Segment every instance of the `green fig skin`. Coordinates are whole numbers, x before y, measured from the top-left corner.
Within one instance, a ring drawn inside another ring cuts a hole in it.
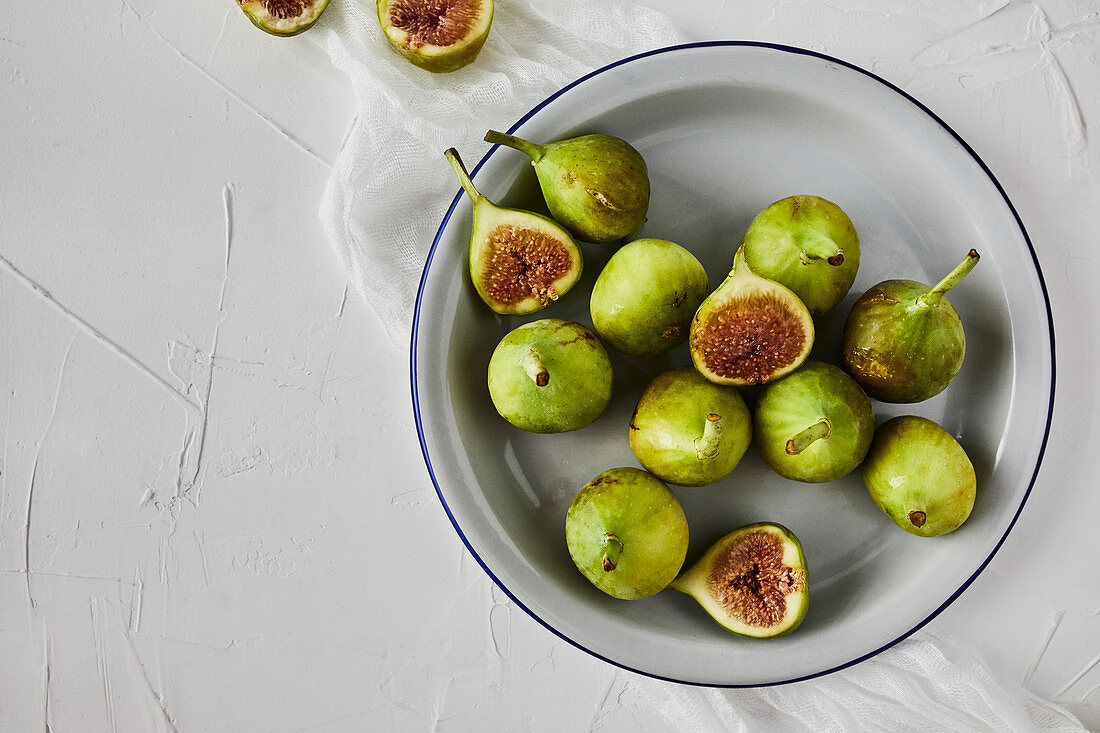
[[[707,275],[701,263],[688,251],[675,243],[658,239],[640,239],[626,244],[612,255],[597,279],[591,294],[590,311],[594,327],[604,341],[620,352],[636,356],[650,356],[660,354],[685,341],[695,312],[710,291]]]
[[[600,590],[616,598],[634,600],[652,596],[669,585],[679,572],[685,559],[688,545],[688,525],[683,509],[673,493],[659,479],[640,469],[627,467],[605,471],[584,486],[573,499],[566,516],[566,542],[570,556],[581,573]]]
[[[547,205],[553,217],[579,239],[595,243],[607,243],[621,241],[635,234],[646,220],[650,197],[650,183],[646,164],[640,153],[626,141],[613,136],[601,134],[586,135],[540,145],[501,132],[491,131],[484,137],[486,141],[518,149],[530,156]]]
[[[488,366],[488,387],[492,401],[499,414],[515,426],[533,433],[557,433],[577,430],[590,424],[602,414],[610,400],[612,388],[612,368],[606,351],[596,336],[581,324],[563,319],[543,319],[522,325],[505,335],[494,351]]]
[[[956,376],[961,368],[965,352],[965,335],[959,315],[944,295],[976,265],[980,255],[972,249],[962,263],[934,288],[912,280],[888,280],[873,286],[858,299],[848,316],[843,333],[842,350],[845,368],[871,397],[890,403],[914,403],[928,399],[942,392]]]
[[[850,219],[840,207],[826,199],[811,195],[796,195],[775,202],[760,212],[750,225],[743,239],[746,262],[758,275],[783,284],[797,295],[815,317],[828,312],[845,296],[855,280],[860,260],[860,244],[858,235]]]
[[[716,483],[726,478],[738,464],[752,440],[752,422],[748,408],[735,387],[713,384],[689,365],[661,373],[647,386],[638,403],[629,426],[629,442],[631,449],[641,465],[663,481],[682,486],[702,486]]]
[[[868,452],[874,433],[874,415],[870,401],[854,380],[838,367],[820,362],[811,361],[783,379],[768,385],[758,399],[754,415],[755,442],[766,463],[782,476],[792,480],[815,483],[831,481],[849,473],[858,467]]]
[[[494,0],[470,0],[470,5],[478,7],[478,13],[472,27],[464,37],[449,45],[441,46],[411,42],[406,31],[398,26],[392,15],[394,7],[401,4],[401,0],[377,0],[376,9],[381,28],[394,49],[404,57],[418,67],[433,73],[446,73],[456,71],[472,63],[478,56],[488,37],[494,14]]]
[[[738,528],[715,543],[695,564],[672,583],[671,587],[694,598],[715,621],[736,634],[760,639],[775,638],[791,633],[801,624],[808,610],[809,597],[807,564],[800,541],[789,529],[776,523],[760,522]]]
[[[894,418],[880,426],[862,468],[863,481],[873,500],[894,523],[908,532],[921,537],[934,537],[954,531],[964,523],[971,514],[976,499],[976,476],[972,463],[964,450],[954,438],[935,422],[922,417],[909,415]]]

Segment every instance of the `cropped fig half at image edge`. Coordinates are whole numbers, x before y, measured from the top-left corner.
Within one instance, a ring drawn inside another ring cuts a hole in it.
[[[321,16],[327,7],[330,0],[238,0],[241,9],[253,24],[262,30],[275,36],[286,37],[297,35],[309,29]]]

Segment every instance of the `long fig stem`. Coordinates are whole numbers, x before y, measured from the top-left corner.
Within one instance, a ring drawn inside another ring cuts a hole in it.
[[[537,386],[542,387],[547,385],[550,379],[550,375],[537,351],[530,349],[520,357],[519,364],[526,374],[534,381]]]
[[[467,170],[455,148],[451,148],[445,151],[445,155],[455,172],[463,188],[470,197],[475,203],[483,198],[474,185]]]
[[[602,566],[605,572],[613,571],[616,567],[624,545],[614,533],[609,532],[605,534],[602,545],[604,552],[602,560]]]
[[[711,412],[706,418],[702,435],[694,441],[695,451],[699,460],[709,460],[717,457],[719,453],[720,441],[722,430],[722,421],[720,415]]]
[[[978,263],[980,256],[976,250],[971,249],[968,253],[966,258],[930,291],[917,299],[918,305],[923,306],[936,306],[949,290],[959,283]]]
[[[502,133],[494,130],[489,130],[484,137],[484,141],[494,144],[498,144],[513,148],[525,153],[531,158],[533,162],[538,162],[545,154],[545,150],[544,146],[538,145],[506,133]]]
[[[823,417],[812,425],[806,428],[787,441],[785,449],[786,453],[790,455],[797,455],[807,449],[811,444],[820,439],[826,439],[831,436],[832,429],[831,422],[825,417]]]

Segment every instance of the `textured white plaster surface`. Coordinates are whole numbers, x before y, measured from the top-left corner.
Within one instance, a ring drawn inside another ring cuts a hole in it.
[[[636,679],[559,641],[507,600],[468,556],[434,495],[415,437],[404,361],[365,302],[350,290],[317,220],[318,200],[355,109],[347,82],[308,38],[271,39],[251,26],[231,1],[186,5],[159,0],[98,0],[66,5],[65,17],[30,4],[8,9],[0,23],[0,600],[0,730],[670,730],[671,724],[633,687]],[[1100,728],[1100,580],[1096,571],[1100,405],[1095,384],[1100,284],[1100,144],[1100,6],[1085,0],[958,2],[647,0],[672,16],[691,39],[755,39],[809,47],[866,67],[918,97],[967,139],[1000,179],[1029,229],[1049,286],[1058,334],[1058,401],[1046,462],[1019,524],[981,578],[927,628],[971,643],[994,674],[1064,704],[1092,728]]]

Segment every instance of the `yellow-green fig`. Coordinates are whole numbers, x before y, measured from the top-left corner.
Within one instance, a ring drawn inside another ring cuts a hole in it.
[[[548,218],[532,212],[497,206],[477,190],[457,152],[452,148],[444,153],[472,202],[473,223],[469,251],[469,272],[474,286],[481,299],[498,314],[525,315],[541,310],[570,290],[580,278],[583,260],[581,252],[568,232]]]
[[[665,588],[678,574],[685,560],[688,544],[688,525],[683,509],[673,493],[658,479],[641,469],[626,467],[605,471],[585,485],[573,499],[566,516],[566,541],[569,553],[576,566],[594,586],[614,597],[631,601],[647,597]]]
[[[580,429],[595,421],[603,412],[610,401],[612,386],[612,368],[606,351],[595,335],[581,324],[563,319],[543,319],[521,325],[504,336],[492,354],[488,368],[488,387],[491,399],[499,414],[518,428],[534,433],[558,433]]]
[[[490,32],[494,9],[492,0],[377,0],[377,14],[381,27],[394,49],[418,67],[437,73],[455,71],[473,62],[481,50]]]
[[[873,500],[898,526],[910,533],[924,537],[934,537],[954,531],[968,519],[975,504],[976,492],[976,474],[968,455],[955,438],[933,421],[922,417],[909,415],[893,418],[879,427],[862,467],[863,481]]]
[[[738,248],[733,267],[725,280],[700,305],[690,325],[689,345],[693,363],[703,376],[717,384],[745,385],[762,384],[790,373],[805,361],[813,345],[815,329],[811,314],[798,297],[788,287],[756,275],[744,260],[743,248]]]
[[[746,261],[756,274],[783,284],[795,292],[815,317],[828,312],[845,296],[855,279],[860,259],[860,242],[854,226],[845,212],[833,202],[815,195],[796,195],[775,202],[760,212],[750,225],[743,239]]]
[[[591,134],[544,144],[536,144],[512,135],[490,130],[485,137],[485,141],[517,149],[530,157],[548,208],[554,218],[581,240],[597,243],[606,243],[620,241],[636,233],[645,221],[650,199],[650,183],[646,164],[639,152],[624,139],[604,134]]]
[[[709,291],[707,275],[701,263],[686,249],[672,242],[658,239],[639,239],[625,245],[614,253],[598,276],[590,297],[590,312],[594,327],[603,340],[620,352],[636,356],[652,356],[666,351],[686,340],[694,313]]]
[[[752,422],[746,403],[734,387],[715,384],[704,378],[690,365],[661,373],[647,386],[639,400],[629,426],[629,444],[640,464],[666,482],[685,486],[702,486],[716,483],[727,477],[739,463],[752,439]]]
[[[838,367],[810,360],[789,376],[767,385],[757,401],[754,417],[755,439],[764,460],[778,473],[788,479],[806,482],[828,482],[845,475],[858,467],[868,451],[874,431],[874,414],[869,400],[854,380]]]
[[[297,35],[309,29],[319,19],[326,8],[329,0],[238,0],[241,9],[253,24],[262,30],[272,35],[285,37]]]

